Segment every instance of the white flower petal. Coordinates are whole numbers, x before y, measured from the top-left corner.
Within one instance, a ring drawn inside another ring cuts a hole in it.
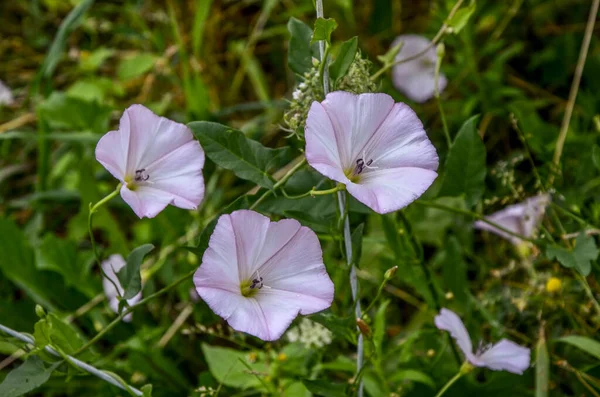
[[[448,331],[452,337],[456,340],[457,344],[462,351],[469,362],[473,363],[474,356],[470,336],[464,325],[464,324],[457,314],[450,310],[445,308],[442,308],[439,315],[435,317],[434,321],[437,328],[443,330]]]
[[[521,374],[530,366],[530,349],[521,346],[511,341],[503,339],[482,354],[477,356],[477,358],[481,365],[489,368],[493,370],[503,370],[517,374]]]

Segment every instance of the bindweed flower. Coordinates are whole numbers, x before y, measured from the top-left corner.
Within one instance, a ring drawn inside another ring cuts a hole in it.
[[[499,225],[515,233],[528,237],[532,237],[540,223],[545,213],[545,209],[550,202],[551,198],[549,194],[543,194],[537,196],[531,197],[520,203],[509,206],[493,214],[486,217],[486,219]],[[510,241],[515,245],[519,245],[522,241],[520,238],[510,235],[499,229],[482,221],[477,221],[473,224],[475,228],[492,232]]]
[[[106,260],[102,262],[102,268],[106,276],[103,278],[103,288],[109,304],[109,306],[115,313],[119,313],[119,295],[123,297],[124,291],[116,274],[116,273],[126,265],[125,259],[120,254],[113,254]],[[141,292],[126,302],[130,305],[133,305],[141,300],[142,296]],[[130,322],[132,317],[132,313],[130,313],[123,317],[123,321]],[[117,286],[118,292],[115,288],[115,284]],[[114,282],[114,286],[113,284],[110,280]]]
[[[4,105],[9,106],[14,104],[14,98],[12,92],[9,87],[4,84],[4,82],[0,80],[0,106]]]
[[[204,197],[204,184],[202,170],[204,163],[204,153],[200,145],[186,126],[156,115],[142,105],[131,105],[124,113],[120,121],[119,130],[109,132],[102,137],[96,146],[96,159],[116,178],[123,184],[120,191],[121,197],[131,207],[138,217],[154,217],[169,204],[186,209],[196,209]]]
[[[442,308],[439,315],[435,317],[435,324],[438,329],[448,331],[455,340],[465,356],[467,361],[473,365],[479,367],[486,367],[493,370],[503,370],[517,374],[521,374],[530,366],[530,349],[521,346],[511,341],[504,339],[493,345],[481,345],[474,355],[471,339],[462,321],[457,314],[447,308]]]
[[[392,80],[395,87],[413,101],[421,103],[425,102],[433,97],[435,93],[435,68],[438,56],[435,45],[430,47],[423,55],[415,59],[393,66],[392,71]],[[398,36],[392,44],[392,48],[402,42],[403,44],[395,60],[398,61],[414,56],[424,51],[431,45],[431,41],[424,37],[417,35],[410,34]],[[440,72],[438,79],[438,86],[439,92],[443,91],[447,84],[447,78]]]
[[[419,119],[412,109],[403,103],[397,103],[387,94],[379,93],[355,95],[347,92],[338,91],[328,94],[323,102],[313,102],[308,115],[305,131],[306,145],[306,157],[309,164],[322,174],[345,185],[348,192],[361,202],[380,214],[391,212],[402,208],[415,200],[427,190],[437,176],[438,156],[434,147],[428,138]]]
[[[266,217],[253,211],[241,210],[220,217],[204,254],[201,265],[194,276],[194,283],[200,296],[216,314],[222,317],[236,330],[248,333],[267,341],[278,339],[298,314],[311,314],[328,308],[333,300],[334,286],[326,271],[319,242],[315,233],[295,220],[286,219],[273,223]]]

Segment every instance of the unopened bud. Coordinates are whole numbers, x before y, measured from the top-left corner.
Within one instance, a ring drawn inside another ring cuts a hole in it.
[[[359,318],[357,318],[356,321],[357,326],[362,334],[366,337],[369,338],[371,338],[372,333],[370,328],[366,322]]]
[[[312,60],[312,64],[314,67],[318,67],[320,63],[320,62],[317,58],[313,57]]]
[[[394,266],[386,271],[384,275],[384,277],[386,281],[394,277],[398,269],[398,266]]]
[[[41,305],[39,305],[39,304],[35,306],[35,312],[38,317],[43,319],[44,318],[46,317],[46,313],[44,309]]]

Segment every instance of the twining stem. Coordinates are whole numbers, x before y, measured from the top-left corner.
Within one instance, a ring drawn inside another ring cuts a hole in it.
[[[109,331],[122,321],[122,319],[128,314],[152,300],[164,294],[170,290],[176,287],[183,282],[192,277],[196,270],[195,268],[194,270],[164,288],[141,300],[137,303],[128,307],[119,314],[116,319],[111,322],[90,340],[73,354],[74,356],[79,354],[94,344],[100,339]]]
[[[334,188],[323,190],[316,190],[314,188],[307,192],[302,194],[293,196],[289,195],[282,188],[282,192],[286,198],[291,199],[298,199],[310,196],[328,195],[345,190],[345,186],[342,184],[337,184]]]
[[[92,248],[92,250],[98,266],[104,278],[106,278],[114,287],[118,295],[120,299],[121,297],[120,290],[114,280],[111,279],[104,271],[102,267],[102,261],[97,251],[95,240],[92,227],[93,219],[93,214],[102,206],[118,195],[122,186],[122,183],[119,183],[114,191],[109,194],[105,197],[93,205],[90,203],[88,219],[88,231]]]
[[[419,58],[425,54],[438,43],[449,30],[449,25],[445,22],[440,29],[436,34],[429,45],[424,49],[420,52],[412,56],[398,60],[398,61],[391,63],[385,65],[369,78],[373,81],[377,79],[381,75],[394,66],[414,60]],[[451,19],[458,10],[462,4],[464,0],[458,0],[448,15],[446,21]]]
[[[249,209],[253,210],[271,194],[286,183],[294,174],[306,164],[306,158],[304,158],[293,167],[278,181],[274,185],[272,189],[265,192],[251,205]]]
[[[434,208],[468,216],[475,219],[479,220],[503,232],[520,239],[526,241],[536,244],[537,240],[514,232],[502,226],[487,219],[483,216],[474,212],[457,208],[452,207],[441,204],[423,200],[418,200],[414,203],[429,207]]]
[[[450,379],[438,393],[435,397],[440,397],[457,381],[461,378],[463,374],[462,371],[459,371],[454,377]]]
[[[338,191],[338,201],[340,216],[344,216],[343,232],[345,249],[347,264],[350,268],[350,282],[352,297],[355,304],[355,318],[362,318],[362,313],[358,293],[358,281],[356,271],[356,267],[353,260],[353,253],[351,236],[349,220],[347,214],[347,197],[346,192]],[[325,41],[319,41],[320,57],[321,64],[324,65],[321,71],[324,93],[325,97],[329,92],[329,72],[327,66],[325,65],[327,53],[325,46]],[[364,358],[364,341],[362,333],[359,332],[357,342],[357,377],[361,374]],[[324,18],[323,7],[323,0],[316,0],[316,14],[317,18]],[[361,377],[359,383],[357,394],[358,397],[363,397],[363,391],[364,385]]]
[[[553,158],[554,172],[558,172],[561,157],[569,126],[577,95],[591,39],[594,29],[595,22],[600,4],[600,0],[593,0],[590,10],[580,51],[578,60],[570,89],[569,96],[561,126]],[[553,184],[555,173],[551,173],[548,181],[550,186]]]
[[[44,350],[48,353],[54,356],[63,358],[71,364],[121,389],[129,392],[136,396],[142,396],[143,394],[141,391],[127,384],[121,379],[119,379],[109,374],[71,356],[65,354],[56,350],[50,346],[45,346]],[[0,331],[12,336],[17,339],[29,344],[35,345],[35,340],[30,336],[16,331],[1,324],[0,325]]]

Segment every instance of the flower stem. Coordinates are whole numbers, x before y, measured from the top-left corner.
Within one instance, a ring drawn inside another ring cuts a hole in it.
[[[434,94],[440,112],[440,116],[442,121],[443,127],[444,132],[448,147],[449,149],[452,145],[452,141],[450,135],[448,126],[445,114],[440,97],[439,86],[439,78],[441,65],[443,58],[443,44],[440,44],[442,51],[436,51],[438,52],[436,60],[434,82]]]
[[[568,100],[558,137],[553,158],[553,165],[557,173],[561,157],[576,99],[589,47],[594,28],[596,18],[600,4],[600,0],[593,0],[588,17],[583,40],[581,46],[578,60],[571,86]],[[548,182],[550,186],[553,184],[555,173],[551,173]]]
[[[394,66],[411,61],[417,59],[426,53],[438,43],[448,31],[449,25],[445,22],[440,29],[434,37],[429,45],[424,49],[420,52],[412,56],[385,65],[374,74],[370,78],[371,82],[375,80],[381,75]],[[458,0],[448,15],[446,21],[450,20],[458,10],[462,4],[464,0]]]
[[[599,315],[600,315],[600,305],[598,301],[597,301],[591,288],[586,278],[577,271],[574,268],[573,271],[578,279],[579,279],[586,292],[593,304],[595,308]]]
[[[92,248],[92,250],[98,266],[104,278],[110,281],[116,290],[120,299],[122,297],[119,289],[117,285],[114,280],[107,276],[102,267],[102,261],[97,251],[92,225],[93,221],[93,215],[99,208],[118,195],[122,186],[122,183],[119,183],[115,190],[99,201],[95,205],[89,204],[88,227],[88,231]]]
[[[122,321],[122,319],[128,314],[152,300],[166,293],[188,279],[192,277],[196,270],[195,268],[194,270],[169,285],[149,296],[130,306],[119,314],[117,318],[110,323],[83,346],[76,351],[73,355],[77,355],[84,351],[95,343],[105,335],[109,331]]]
[[[265,192],[248,208],[251,210],[253,210],[271,194],[286,183],[291,177],[293,175],[306,164],[306,158],[304,158],[293,167],[278,181],[274,185],[272,189]]]
[[[450,379],[438,393],[435,397],[440,397],[457,381],[462,377],[463,373],[462,371],[459,371],[454,377]]]
[[[333,188],[325,190],[315,190],[315,188],[314,188],[307,192],[299,195],[293,196],[288,195],[282,188],[282,192],[286,198],[291,199],[298,199],[303,198],[308,196],[312,196],[312,197],[320,195],[326,195],[331,194],[345,190],[345,186],[342,184],[338,184]]]
[[[64,358],[68,363],[85,371],[111,384],[136,396],[141,396],[144,394],[139,390],[126,384],[123,380],[109,374],[75,358],[58,351],[50,346],[45,346],[44,350],[54,356]],[[35,340],[28,335],[18,332],[0,324],[0,330],[9,335],[13,336],[13,337],[29,344],[35,345]]]

